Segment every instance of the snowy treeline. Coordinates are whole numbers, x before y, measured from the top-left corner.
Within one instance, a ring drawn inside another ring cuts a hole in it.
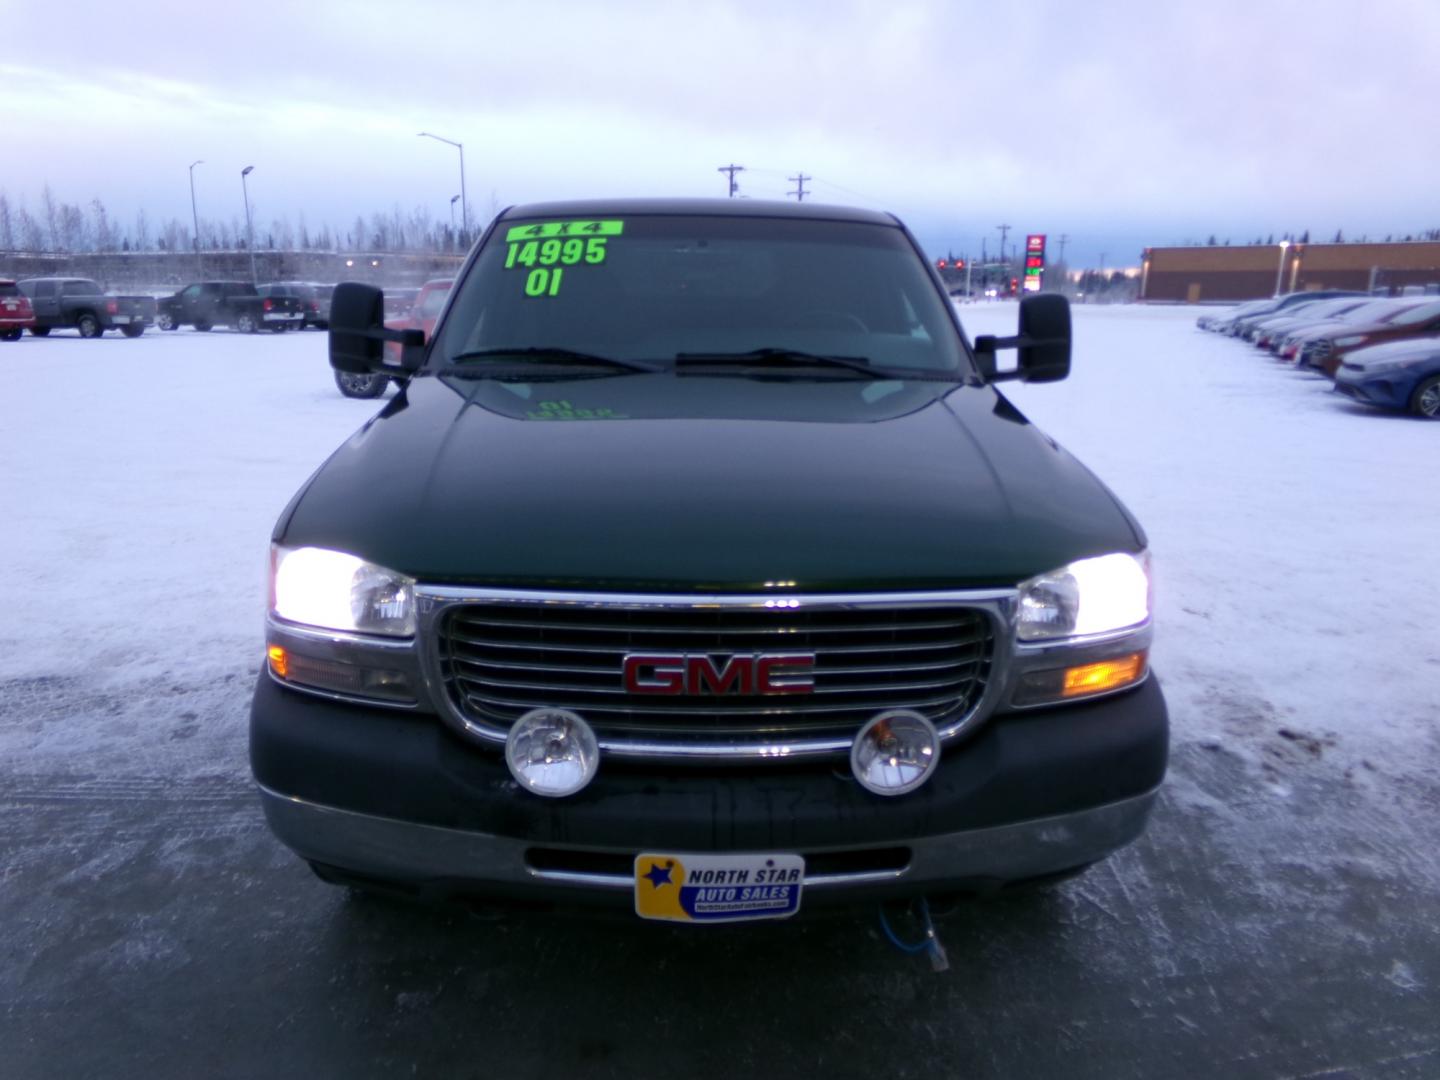
[[[47,183],[35,210],[0,191],[0,252],[58,253],[123,252],[182,252],[196,250],[193,221],[172,217],[166,220],[152,219],[142,207],[129,222],[112,217],[99,196],[84,204],[58,200]],[[295,223],[286,215],[266,221],[253,214],[254,244],[256,250],[453,252],[465,250],[467,242],[451,224],[437,221],[421,206],[407,212],[396,203],[389,212],[374,212],[368,219],[360,216],[345,230],[326,223],[310,228],[302,212]],[[199,248],[204,251],[244,250],[248,247],[246,224],[242,216],[227,219],[199,218]]]

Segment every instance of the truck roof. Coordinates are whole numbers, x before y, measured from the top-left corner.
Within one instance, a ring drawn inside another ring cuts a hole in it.
[[[826,220],[898,225],[897,219],[892,214],[850,207],[825,204],[725,198],[706,199],[684,198],[627,198],[560,201],[511,206],[500,215],[500,219],[547,217],[580,217],[663,215],[757,217]]]

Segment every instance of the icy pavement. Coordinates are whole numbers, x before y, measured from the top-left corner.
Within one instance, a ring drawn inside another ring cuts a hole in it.
[[[823,1065],[867,1075],[1281,1076],[1440,1076],[1440,738],[1440,579],[1434,574],[1440,426],[1366,410],[1237,342],[1194,330],[1192,308],[1076,307],[1075,370],[1066,383],[1006,389],[1023,410],[1114,487],[1149,531],[1158,584],[1157,666],[1175,725],[1173,769],[1150,832],[1140,843],[1050,898],[959,911],[944,927],[953,971],[936,977],[887,952],[867,923],[706,938],[522,920],[499,929],[438,914],[358,907],[312,881],[265,833],[249,795],[244,730],[251,681],[259,667],[266,553],[271,523],[303,480],[377,405],[342,399],[331,382],[321,333],[247,337],[218,331],[83,341],[69,334],[0,344],[9,407],[0,423],[1,554],[9,579],[0,634],[0,904],[7,933],[0,970],[0,1036],[15,1075],[255,1073],[269,1046],[321,1072],[363,1076],[416,1064],[422,1074],[454,1075],[489,1061],[502,1073],[659,1072],[694,1054],[714,1076],[737,1065],[808,1074]],[[1013,332],[1014,305],[964,307],[970,332]],[[865,1036],[879,1016],[908,1052]],[[557,1032],[545,1018],[580,1006],[592,1011]],[[224,1045],[228,1069],[206,1055]]]

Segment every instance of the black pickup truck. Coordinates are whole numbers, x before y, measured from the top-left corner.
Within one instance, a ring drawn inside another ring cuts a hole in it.
[[[175,330],[187,324],[202,332],[218,325],[227,326],[244,333],[253,333],[263,329],[277,331],[304,327],[305,307],[303,300],[293,296],[261,296],[255,286],[247,282],[214,281],[191,284],[173,296],[158,301],[157,325],[163,330]]]
[[[271,829],[329,883],[552,903],[613,902],[651,919],[698,923],[787,917],[806,905],[994,889],[1074,874],[1141,835],[1167,767],[1167,707],[1148,663],[1152,631],[1147,537],[1100,480],[1023,416],[996,384],[1064,379],[1070,368],[1070,308],[1056,295],[1023,298],[1017,336],[968,339],[938,275],[894,216],[849,208],[725,200],[623,200],[529,205],[501,213],[463,265],[433,333],[385,327],[382,292],[355,282],[336,287],[329,350],[335,370],[396,376],[405,386],[297,492],[273,530],[266,656],[251,708],[251,762]],[[1018,365],[1001,368],[996,351],[1018,349]]]
[[[51,277],[26,279],[18,282],[18,287],[30,300],[35,320],[29,331],[36,336],[47,336],[52,330],[73,328],[84,338],[98,338],[110,329],[118,329],[127,337],[138,337],[155,321],[156,303],[152,297],[139,295],[123,296],[106,294],[99,284],[89,279]]]

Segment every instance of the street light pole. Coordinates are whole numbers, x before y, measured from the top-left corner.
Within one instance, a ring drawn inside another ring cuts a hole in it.
[[[254,250],[253,227],[250,208],[248,201],[248,188],[246,184],[246,176],[255,169],[253,165],[244,168],[241,173],[242,179],[242,191],[244,195],[247,220],[247,247],[249,251],[252,274],[252,284],[258,283],[258,277],[256,271]]]
[[[194,247],[197,258],[197,277],[203,278],[203,256],[201,252],[200,236],[198,225],[198,212],[196,206],[196,202],[193,170],[196,165],[203,164],[203,160],[197,160],[189,166],[190,191],[192,202],[192,216],[194,227]]]
[[[462,197],[458,194],[451,197],[450,204],[452,227],[452,234],[455,229],[455,203]]]
[[[466,196],[463,144],[428,132],[420,132],[416,137],[428,137],[455,147],[459,151],[460,165],[461,193],[460,197],[462,210],[461,214],[462,234],[468,243],[469,224],[468,219],[468,204]]]
[[[1283,240],[1279,243],[1280,251],[1280,256],[1279,265],[1277,269],[1277,274],[1275,290],[1275,296],[1279,297],[1281,289],[1287,248],[1291,243],[1287,240]]]

